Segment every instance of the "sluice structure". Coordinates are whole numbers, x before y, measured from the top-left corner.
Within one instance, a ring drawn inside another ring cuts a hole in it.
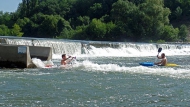
[[[6,40],[3,38],[4,39],[0,39],[0,68],[33,68],[37,67],[32,63],[32,58],[37,58],[43,61],[48,61],[52,59],[52,48],[50,47],[33,46],[25,45],[18,45],[6,44]]]

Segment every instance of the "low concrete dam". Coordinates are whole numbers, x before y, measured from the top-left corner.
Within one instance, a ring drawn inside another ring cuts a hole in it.
[[[47,61],[52,59],[52,48],[50,47],[43,47],[35,46],[19,45],[12,45],[4,44],[0,44],[0,67],[3,68],[33,68],[36,66],[32,63],[32,59],[30,58],[37,58],[43,60],[43,61]]]
[[[173,51],[175,50],[176,51],[181,50],[185,50],[180,54],[185,54],[189,52],[189,44],[179,43],[166,43],[162,44],[156,43],[141,43],[125,42],[93,41],[74,40],[58,39],[38,38],[18,37],[4,36],[0,36],[0,46],[1,44],[0,55],[0,67],[6,67],[10,68],[11,67],[15,67],[28,68],[33,67],[31,60],[33,58],[37,58],[43,61],[48,61],[52,59],[60,59],[62,54],[72,55],[79,56],[89,55],[100,56],[108,56],[106,55],[114,56],[118,56],[118,50],[121,55],[129,57],[129,56],[133,56],[133,57],[141,55],[153,55],[156,50],[160,47],[162,47],[162,49],[168,53],[172,54],[177,53]],[[10,47],[10,50],[6,49]],[[15,61],[19,61],[19,63],[17,62]],[[172,52],[169,51],[172,50]]]

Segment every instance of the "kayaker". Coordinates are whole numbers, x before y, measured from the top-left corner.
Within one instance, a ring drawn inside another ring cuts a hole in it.
[[[70,55],[67,59],[66,57],[66,54],[63,54],[62,56],[61,65],[65,65],[71,62],[74,57],[73,56],[72,59]],[[71,60],[67,60],[70,58],[71,58]]]
[[[157,65],[166,66],[167,62],[167,59],[164,52],[163,54],[162,52],[161,56],[158,56],[157,54],[157,58],[162,60],[160,62],[156,62],[153,64]]]

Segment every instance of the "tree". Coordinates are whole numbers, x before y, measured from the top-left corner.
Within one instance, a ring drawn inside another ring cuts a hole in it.
[[[146,0],[127,0],[129,1],[137,5],[138,5],[144,2]]]
[[[180,26],[179,30],[179,34],[177,35],[179,35],[179,39],[181,39],[183,41],[187,41],[187,37],[189,33],[189,31],[186,25],[184,25],[184,24]]]
[[[16,22],[16,24],[20,26],[22,30],[23,34],[24,33],[22,36],[27,37],[34,36],[32,37],[37,37],[37,31],[36,30],[38,26],[35,25],[34,22],[32,22],[29,18],[25,17],[22,19],[18,19]]]
[[[115,23],[118,28],[117,29],[121,33],[116,33],[121,35],[117,35],[121,37],[117,37],[117,38],[122,40],[126,39],[133,38],[135,34],[134,34],[136,32],[138,31],[135,31],[136,29],[137,28],[133,26],[138,24],[138,15],[136,14],[138,10],[138,7],[134,4],[133,3],[126,0],[119,0],[113,4],[112,7],[111,14],[113,22]],[[134,32],[133,34],[133,30]]]
[[[88,11],[90,13],[88,13],[91,18],[97,18],[97,19],[102,17],[104,15],[103,8],[102,4],[100,3],[94,3],[93,6],[92,5]]]
[[[90,21],[90,17],[86,16],[81,17],[83,16],[79,16],[78,18],[77,16],[76,25],[76,26],[87,25],[89,25]]]
[[[57,33],[57,22],[58,22],[57,18],[52,15],[46,15],[44,16],[45,18],[39,27],[39,33],[38,31],[39,34],[37,35],[48,37],[46,38],[51,38],[55,36]]]
[[[142,18],[141,16],[142,22],[141,20],[141,25],[143,25],[143,29],[145,30],[144,35],[144,36],[147,40],[148,38],[151,39],[155,40],[159,38],[160,35],[161,37],[162,31],[162,26],[164,25],[168,25],[169,23],[169,19],[168,17],[170,13],[170,10],[168,8],[164,8],[163,0],[146,0],[146,2],[139,5],[139,10],[141,10],[142,14],[141,12]]]
[[[40,36],[44,36],[50,38],[54,37],[59,36],[64,29],[71,30],[72,28],[70,26],[69,22],[64,20],[63,18],[58,15],[44,15],[44,19],[43,21],[38,28],[39,29],[38,34]]]
[[[182,9],[179,7],[177,7],[175,12],[174,13],[176,17],[176,19],[179,19],[181,17],[182,13]]]
[[[0,24],[5,24],[6,26],[11,27],[12,21],[11,19],[12,15],[12,14],[7,12],[3,13],[4,12],[0,11]]]
[[[0,36],[5,36],[10,35],[10,30],[7,26],[3,24],[4,25],[0,25]]]
[[[173,26],[169,25],[165,25],[163,30],[164,30],[161,36],[159,36],[161,37],[157,39],[159,39],[167,41],[171,41],[169,42],[173,41],[176,41],[178,38],[179,29],[177,28],[173,28]]]
[[[87,35],[90,36],[91,40],[102,40],[104,37],[106,33],[106,24],[97,19],[93,19],[91,23],[89,25],[86,30]]]
[[[118,40],[118,38],[116,37],[118,37],[116,32],[114,31],[117,31],[116,26],[113,22],[108,22],[110,23],[106,23],[106,34],[103,40],[109,41],[107,40],[114,41]]]
[[[71,39],[73,36],[73,31],[70,25],[70,23],[62,18],[60,18],[57,24],[57,28],[58,36],[62,38],[69,39]]]
[[[30,19],[25,17],[22,19],[18,19],[16,23],[17,24],[21,27],[23,27],[28,23],[30,22]]]
[[[22,37],[23,34],[24,33],[20,31],[22,30],[18,24],[15,24],[14,23],[13,28],[11,31],[11,35],[14,36]]]
[[[180,7],[181,7],[183,11],[182,14],[184,16],[189,16],[190,12],[189,9],[190,11],[190,0],[175,0],[180,3]]]
[[[73,39],[82,40],[90,40],[90,35],[89,37],[86,33],[86,30],[88,26],[86,25],[87,26],[83,25],[81,26],[77,26],[75,30],[74,29]]]

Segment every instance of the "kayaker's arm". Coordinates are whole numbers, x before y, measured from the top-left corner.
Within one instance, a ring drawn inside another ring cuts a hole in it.
[[[162,59],[162,57],[157,55],[158,60],[159,59]]]

